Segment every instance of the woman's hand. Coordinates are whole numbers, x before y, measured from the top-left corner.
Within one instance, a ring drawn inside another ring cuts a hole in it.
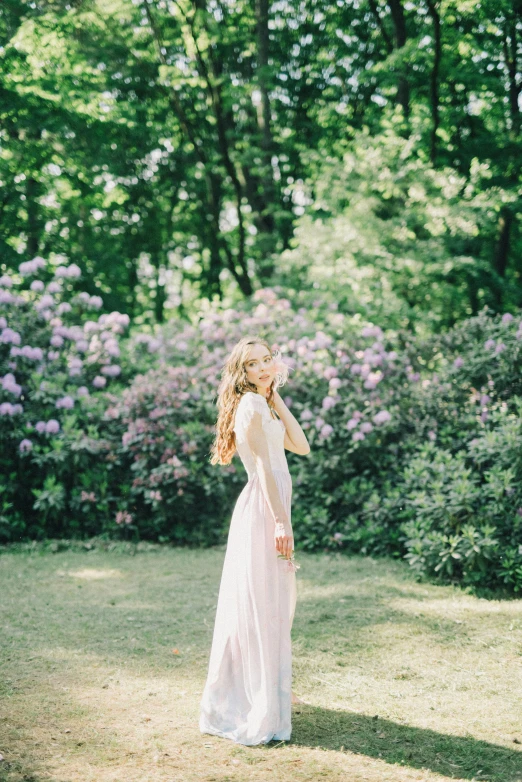
[[[266,399],[268,404],[275,410],[280,414],[281,407],[285,407],[284,401],[277,390],[271,387],[267,391]]]
[[[273,391],[272,397],[275,406],[278,402],[282,401],[282,399],[279,393],[275,388]]]
[[[275,524],[275,536],[274,534],[276,550],[288,559],[292,556],[294,542],[292,533],[286,525],[282,523]]]

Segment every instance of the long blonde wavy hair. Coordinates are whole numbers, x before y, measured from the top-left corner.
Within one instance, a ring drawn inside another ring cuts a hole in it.
[[[233,430],[236,409],[242,396],[249,391],[257,392],[256,386],[247,379],[245,364],[252,346],[259,344],[265,346],[275,361],[282,359],[279,349],[272,349],[266,340],[256,335],[244,336],[233,348],[225,360],[221,373],[221,379],[218,387],[217,398],[218,416],[216,426],[216,434],[211,449],[210,464],[226,465],[231,462],[236,449],[235,436]],[[269,406],[273,407],[274,391],[285,383],[288,377],[288,366],[281,361],[281,367],[272,382],[267,400]]]

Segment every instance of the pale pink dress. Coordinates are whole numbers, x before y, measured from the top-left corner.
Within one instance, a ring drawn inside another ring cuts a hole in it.
[[[248,474],[248,481],[238,498],[232,515],[219,592],[207,678],[201,702],[199,727],[202,732],[224,737],[246,746],[291,738],[292,649],[291,632],[296,603],[296,574],[284,559],[279,559],[274,540],[275,525],[270,495],[276,490],[287,510],[290,523],[292,485],[284,448],[285,426],[279,419],[274,419],[265,398],[253,392],[248,392],[242,396],[237,409],[234,428],[237,450]]]

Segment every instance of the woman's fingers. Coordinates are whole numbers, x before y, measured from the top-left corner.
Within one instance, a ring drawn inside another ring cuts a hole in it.
[[[275,542],[276,550],[281,554],[287,558],[291,557],[293,549],[293,537],[285,534],[275,536]]]

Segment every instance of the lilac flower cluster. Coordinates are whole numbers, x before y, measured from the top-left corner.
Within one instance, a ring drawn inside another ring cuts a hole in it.
[[[125,511],[118,511],[116,515],[115,522],[119,525],[124,524],[128,525],[132,523],[133,519],[131,514]]]
[[[60,430],[60,426],[59,422],[55,419],[50,419],[46,422],[42,421],[38,421],[35,425],[35,430],[40,434],[46,433],[47,434],[57,434]]]
[[[13,405],[9,402],[0,403],[0,415],[5,416],[12,416],[23,413],[23,409],[22,405],[18,403]]]
[[[1,384],[4,391],[6,391],[16,396],[16,397],[20,397],[22,390],[21,385],[16,382],[15,376],[11,373],[7,373],[1,380]]]
[[[86,292],[82,292],[78,294],[75,300],[80,303],[89,308],[99,310],[103,305],[103,301],[101,297],[94,295],[90,295]]]
[[[81,269],[77,265],[73,263],[67,267],[65,266],[59,266],[55,271],[55,276],[58,278],[79,278],[81,275]]]
[[[10,328],[6,326],[2,329],[2,333],[0,335],[0,342],[5,344],[20,345],[21,341],[21,335],[17,332]],[[6,323],[5,318],[1,318],[2,322]]]
[[[16,297],[8,291],[7,291],[0,289],[0,304],[15,304],[17,301]]]
[[[355,411],[350,419],[346,422],[346,428],[348,431],[353,431],[352,440],[355,442],[359,442],[365,439],[365,436],[373,431],[375,425],[380,426],[390,421],[392,417],[388,410],[381,410],[372,417],[373,424],[367,420],[363,420],[363,414],[359,411]]]
[[[33,361],[39,361],[43,360],[44,356],[42,349],[39,347],[32,347],[28,345],[25,345],[21,348],[13,346],[10,351],[10,357],[23,357]]]
[[[488,339],[484,344],[484,348],[487,350],[491,350],[497,355],[501,353],[506,349],[506,345],[500,340],[495,341],[494,339]]]
[[[56,401],[55,405],[57,409],[72,409],[74,406],[74,400],[71,396],[67,395],[61,398]]]
[[[29,261],[23,262],[19,265],[19,271],[21,275],[26,276],[30,275],[37,274],[40,269],[44,269],[46,266],[45,260],[41,257],[38,256]]]
[[[489,352],[493,352],[494,355],[498,355],[504,352],[507,348],[507,346],[502,339],[496,339],[489,337],[484,343],[484,349]],[[503,314],[500,321],[503,326],[507,326],[514,321],[514,316],[508,312]],[[522,321],[520,321],[515,334],[515,338],[518,340],[522,340]]]

